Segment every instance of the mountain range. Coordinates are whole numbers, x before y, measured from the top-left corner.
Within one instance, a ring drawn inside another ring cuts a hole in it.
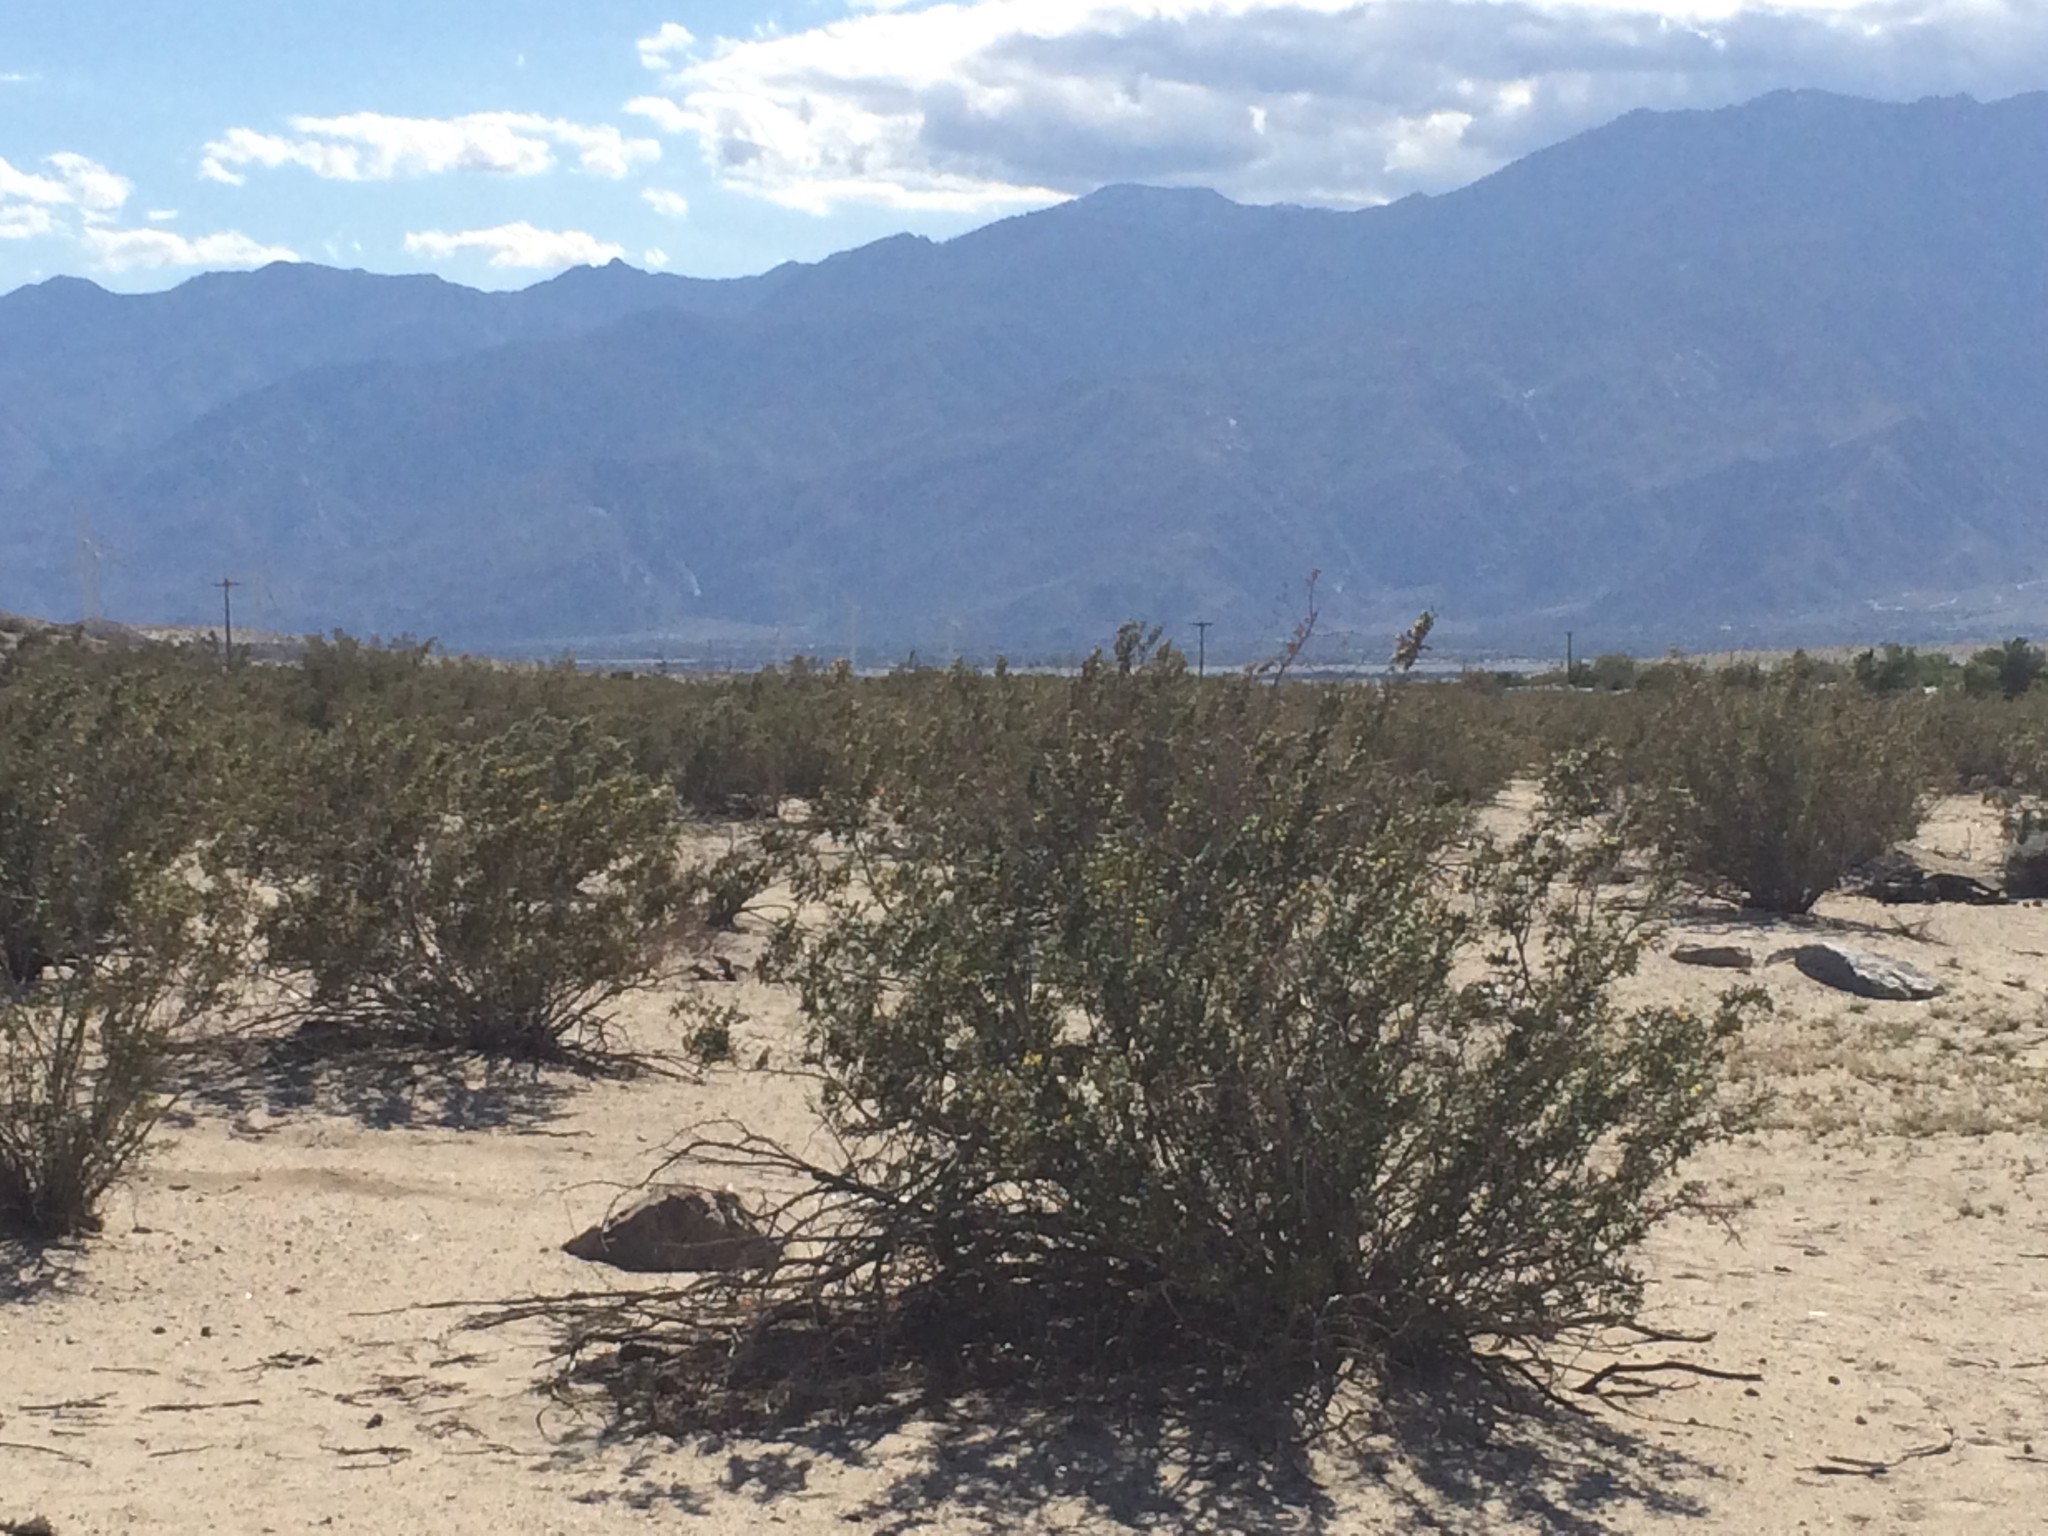
[[[1720,111],[1629,114],[1451,193],[1357,211],[1245,206],[1201,190],[1116,187],[938,244],[903,235],[822,262],[724,282],[588,267],[513,294],[299,264],[199,277],[160,295],[119,296],[66,277],[0,295],[0,607],[71,618],[82,603],[134,622],[205,621],[231,576],[248,622],[276,629],[427,635],[482,649],[603,644],[1050,655],[1097,643],[1123,619],[1212,624],[1220,650],[1254,652],[1293,625],[1312,569],[1328,645],[1369,653],[1427,605],[1447,646],[1535,647],[1574,629],[1582,649],[1993,637],[2048,621],[2048,94],[1887,104],[1792,91]]]

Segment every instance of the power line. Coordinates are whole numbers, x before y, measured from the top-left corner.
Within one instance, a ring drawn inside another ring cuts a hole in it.
[[[223,653],[224,670],[231,670],[233,648],[232,627],[231,590],[242,583],[224,576],[218,584],[223,593],[224,636]]]

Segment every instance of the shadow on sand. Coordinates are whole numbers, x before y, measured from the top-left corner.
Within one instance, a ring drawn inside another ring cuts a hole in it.
[[[1054,1401],[1016,1393],[863,1409],[780,1431],[693,1440],[700,1452],[724,1460],[723,1486],[770,1509],[782,1500],[814,1500],[837,1469],[869,1469],[884,1479],[876,1490],[841,1511],[841,1520],[861,1530],[901,1536],[936,1525],[995,1534],[1035,1527],[1055,1512],[1063,1528],[1079,1516],[1131,1531],[1315,1533],[1378,1529],[1450,1533],[1515,1532],[1593,1536],[1706,1515],[1698,1490],[1716,1477],[1711,1465],[1640,1435],[1603,1412],[1581,1412],[1491,1378],[1481,1381],[1434,1381],[1381,1392],[1345,1432],[1312,1445],[1288,1413],[1247,1397],[1115,1397]],[[592,1445],[643,1438],[648,1426],[616,1397]],[[664,1505],[658,1484],[642,1481],[636,1496]],[[577,1375],[603,1390],[606,1378],[586,1366]],[[701,1496],[676,1487],[686,1506],[702,1512]]]
[[[71,1276],[81,1249],[76,1239],[35,1239],[13,1236],[0,1236],[0,1305],[26,1303],[62,1286]]]
[[[344,1116],[372,1129],[421,1128],[538,1132],[561,1115],[584,1083],[594,1079],[626,1080],[649,1071],[651,1064],[631,1057],[571,1055],[550,1063],[522,1062],[427,1048],[333,1025],[312,1025],[282,1034],[255,1033],[209,1041],[183,1056],[174,1083],[179,1105],[167,1122],[190,1124],[195,1107],[241,1117],[260,1111],[279,1119],[321,1114]]]

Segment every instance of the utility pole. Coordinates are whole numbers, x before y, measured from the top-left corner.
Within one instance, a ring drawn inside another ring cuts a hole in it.
[[[1568,629],[1566,633],[1567,643],[1567,664],[1565,672],[1565,684],[1567,688],[1575,687],[1575,673],[1573,655],[1573,648],[1574,632]]]
[[[224,635],[223,656],[224,670],[232,670],[232,625],[231,592],[234,587],[243,584],[224,576],[218,584],[223,593]]]
[[[1206,647],[1206,633],[1214,621],[1193,621],[1198,631],[1198,679],[1205,677]]]

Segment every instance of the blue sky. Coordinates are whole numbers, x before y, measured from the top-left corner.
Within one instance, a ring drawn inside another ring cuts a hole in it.
[[[164,287],[202,270],[293,258],[386,271],[433,271],[476,286],[521,286],[578,261],[610,259],[717,277],[818,257],[906,228],[939,237],[1119,180],[1214,186],[1239,199],[1358,206],[1461,184],[1520,154],[1636,107],[1714,106],[1790,85],[1898,99],[1962,91],[1988,99],[2048,86],[2048,0],[1114,0],[579,0],[352,0],[347,4],[283,0],[6,0],[0,7],[0,292],[64,272],[128,291]]]

